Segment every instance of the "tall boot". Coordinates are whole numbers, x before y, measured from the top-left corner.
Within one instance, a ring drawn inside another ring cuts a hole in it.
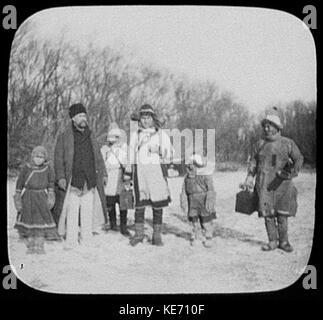
[[[120,210],[120,230],[121,234],[126,236],[129,237],[131,235],[127,228],[127,210]]]
[[[195,246],[198,239],[198,226],[197,221],[192,221],[192,232],[190,240],[190,244],[193,246]]]
[[[153,227],[152,244],[158,246],[163,246],[163,244],[161,234],[162,225],[160,224],[154,224]]]
[[[27,252],[25,253],[30,254],[34,254],[35,252],[35,238],[33,237],[29,237],[27,240],[26,247],[27,245]]]
[[[135,223],[135,234],[130,240],[130,245],[132,246],[136,246],[138,243],[143,242],[144,236],[144,223]]]
[[[288,240],[288,216],[278,215],[277,219],[278,225],[279,242],[279,246],[278,247],[286,252],[291,252],[293,251],[293,247],[290,244]]]
[[[143,242],[144,236],[144,222],[145,208],[137,208],[136,207],[134,217],[135,215],[135,234],[130,240],[130,245],[134,246],[141,242]]]
[[[265,217],[265,223],[267,234],[269,241],[267,244],[263,245],[261,249],[264,251],[270,251],[276,249],[278,245],[277,244],[278,237],[277,234],[277,228],[276,224],[275,217]]]
[[[152,244],[158,246],[163,246],[163,244],[161,234],[162,222],[162,218],[163,210],[161,209],[157,209],[153,208],[153,227]]]
[[[117,225],[116,222],[116,213],[114,205],[113,207],[110,207],[108,211],[110,224],[110,230],[117,231],[118,231]]]

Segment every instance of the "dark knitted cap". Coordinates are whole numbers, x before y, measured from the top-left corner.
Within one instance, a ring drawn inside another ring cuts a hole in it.
[[[69,114],[70,118],[72,118],[78,114],[83,113],[87,113],[85,108],[81,103],[77,103],[72,105],[71,105],[69,109]]]

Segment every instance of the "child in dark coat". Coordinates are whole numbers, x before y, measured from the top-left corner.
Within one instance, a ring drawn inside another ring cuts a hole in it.
[[[206,165],[203,159],[200,155],[195,154],[191,157],[191,161],[187,168],[187,173],[184,179],[181,196],[181,206],[184,212],[188,213],[188,219],[192,225],[192,235],[191,244],[194,245],[199,238],[198,233],[199,228],[198,224],[200,224],[202,231],[202,242],[204,246],[208,248],[212,247],[213,229],[213,221],[216,217],[215,205],[216,195],[213,184],[212,172],[206,169]]]
[[[40,254],[45,253],[44,246],[45,237],[57,234],[56,225],[51,214],[50,210],[54,205],[55,201],[54,186],[54,170],[49,166],[47,150],[42,146],[37,146],[32,151],[30,163],[25,165],[19,175],[16,185],[16,191],[14,197],[15,208],[19,213],[15,226],[20,236],[24,235],[26,237],[27,253],[31,254],[35,253]]]

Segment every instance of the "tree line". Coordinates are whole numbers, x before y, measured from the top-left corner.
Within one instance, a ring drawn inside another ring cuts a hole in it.
[[[21,26],[17,32],[12,45],[8,79],[8,168],[17,168],[28,159],[33,147],[40,144],[46,146],[52,156],[56,138],[68,121],[68,108],[72,103],[81,102],[87,107],[91,129],[100,142],[104,144],[109,124],[115,120],[122,128],[129,132],[130,114],[146,103],[151,103],[166,122],[166,128],[191,129],[215,129],[215,142],[216,160],[221,162],[232,161],[242,163],[246,161],[254,143],[260,136],[259,118],[250,112],[243,104],[236,102],[231,92],[223,91],[215,82],[192,80],[182,75],[176,75],[167,70],[133,60],[122,51],[110,47],[98,48],[91,45],[84,49],[74,47],[63,41],[58,45],[36,38],[33,34],[33,25],[29,22]],[[284,126],[284,134],[294,139],[299,146],[308,164],[315,166],[316,160],[316,102],[292,101],[279,108]]]

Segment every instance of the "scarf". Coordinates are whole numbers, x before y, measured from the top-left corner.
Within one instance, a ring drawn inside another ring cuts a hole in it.
[[[278,140],[281,136],[281,134],[279,130],[276,134],[270,137],[269,137],[265,135],[264,136],[264,140],[269,141],[274,141]]]
[[[140,128],[138,134],[139,134],[138,145],[138,149],[140,149],[144,144],[149,143],[150,140],[152,136],[156,134],[157,131],[156,130],[153,126],[152,128]]]
[[[27,165],[30,169],[35,170],[41,170],[48,166],[49,165],[49,161],[45,161],[44,163],[40,165],[36,165],[33,161],[29,161],[31,162],[27,163]]]

